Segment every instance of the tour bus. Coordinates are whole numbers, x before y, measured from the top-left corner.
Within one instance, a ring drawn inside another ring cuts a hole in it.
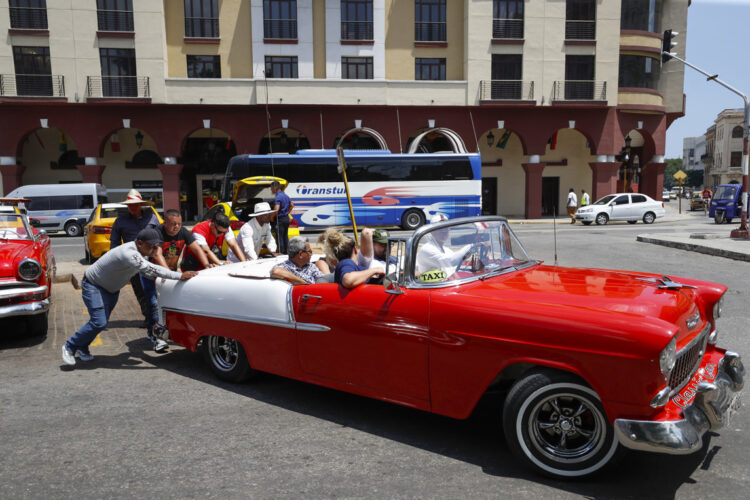
[[[103,186],[93,183],[71,183],[67,184],[47,184],[25,185],[17,188],[8,194],[8,197],[28,199],[27,209],[28,217],[41,221],[36,227],[50,231],[64,231],[70,236],[80,236],[83,228],[92,211],[98,204],[107,202],[106,190]]]
[[[451,218],[479,215],[481,211],[481,160],[479,154],[454,153],[410,154],[394,154],[387,150],[345,150],[344,155],[347,167],[346,174],[357,224],[369,226],[399,226],[410,231],[419,227],[432,216],[439,213]],[[258,176],[274,176],[286,179],[289,183],[285,191],[294,203],[293,217],[300,227],[351,225],[351,219],[342,177],[339,172],[336,150],[298,150],[296,154],[246,155],[234,156],[229,162],[222,187],[222,200],[231,199],[233,184],[244,178]]]

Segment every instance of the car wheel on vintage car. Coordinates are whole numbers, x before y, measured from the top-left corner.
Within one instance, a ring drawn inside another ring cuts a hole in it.
[[[655,221],[656,215],[652,212],[647,212],[643,215],[643,219],[644,224],[651,224]]]
[[[597,394],[577,377],[564,373],[545,370],[534,372],[517,381],[508,394],[503,413],[503,427],[507,442],[512,452],[530,466],[547,475],[558,478],[569,478],[589,475],[599,470],[612,460],[618,448],[618,442]]]
[[[255,373],[249,363],[244,349],[240,343],[234,339],[218,336],[210,336],[203,339],[202,349],[204,357],[214,374],[219,378],[228,382],[239,383],[249,380]]]
[[[65,225],[65,231],[68,236],[75,237],[80,236],[82,232],[82,230],[81,226],[77,223],[73,222],[70,222]]]
[[[608,221],[608,218],[607,214],[603,213],[599,213],[596,217],[595,221],[597,225],[606,225]]]
[[[27,324],[29,332],[31,336],[46,336],[48,328],[48,312],[43,313],[34,315],[27,317]]]

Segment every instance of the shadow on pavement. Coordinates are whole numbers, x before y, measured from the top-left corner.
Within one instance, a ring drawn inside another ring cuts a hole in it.
[[[13,317],[0,320],[0,350],[32,347],[42,344],[47,339],[46,335],[32,336],[29,332],[28,324],[25,317]]]

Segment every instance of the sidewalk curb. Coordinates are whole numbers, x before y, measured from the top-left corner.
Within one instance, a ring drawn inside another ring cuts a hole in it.
[[[640,242],[648,243],[705,254],[709,255],[722,257],[734,260],[750,262],[750,255],[745,253],[715,248],[705,245],[660,239],[642,235],[637,235],[636,240]]]

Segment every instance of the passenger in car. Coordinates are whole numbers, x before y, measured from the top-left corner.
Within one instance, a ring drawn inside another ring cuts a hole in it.
[[[334,274],[334,282],[340,284],[346,288],[351,289],[356,287],[371,280],[376,279],[385,271],[380,267],[367,268],[356,263],[359,255],[359,251],[353,239],[349,238],[339,232],[331,232],[326,239],[326,244],[331,250],[334,256],[338,261]]]
[[[326,274],[330,273],[328,266],[323,262],[314,264],[310,262],[312,255],[312,250],[310,245],[304,237],[296,236],[289,241],[288,246],[288,260],[272,268],[270,278],[282,279],[294,284],[309,284],[319,282]]]

